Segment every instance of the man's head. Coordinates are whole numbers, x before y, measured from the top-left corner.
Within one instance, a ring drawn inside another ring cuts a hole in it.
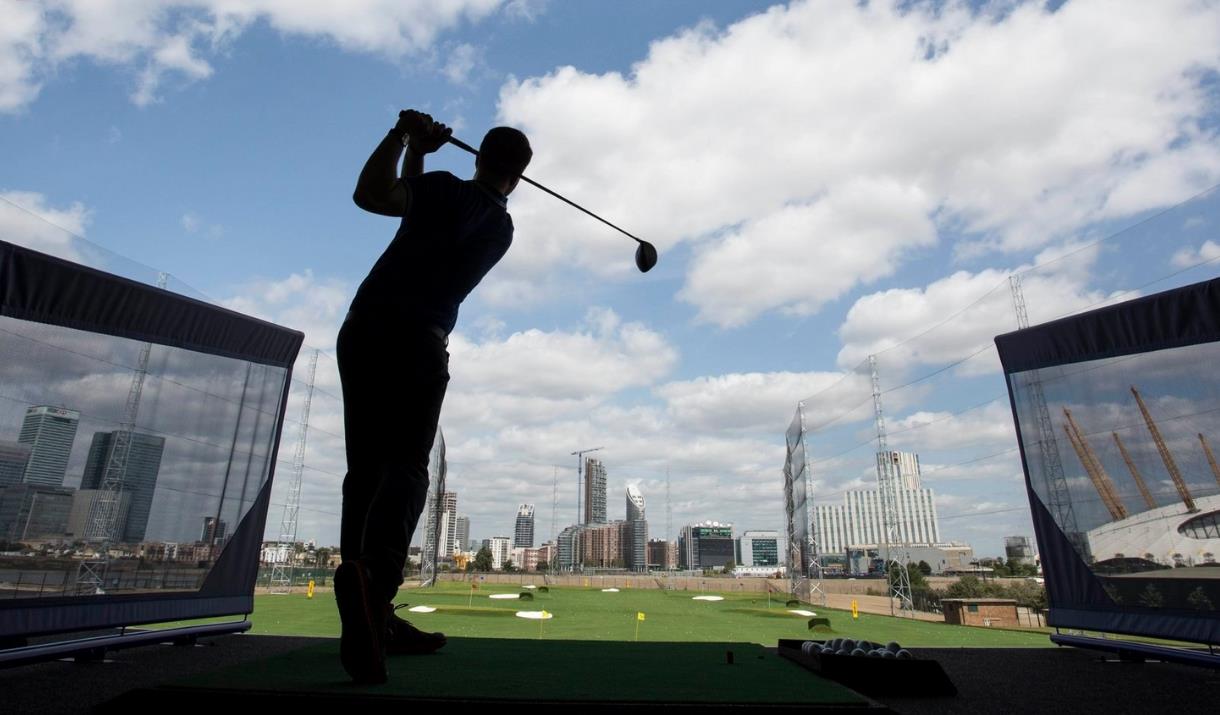
[[[532,152],[527,137],[519,130],[508,127],[495,127],[487,132],[479,148],[479,155],[476,159],[476,171],[475,178],[497,187],[507,196],[516,186],[520,177],[532,158]]]

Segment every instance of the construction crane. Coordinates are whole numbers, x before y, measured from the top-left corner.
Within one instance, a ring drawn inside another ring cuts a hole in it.
[[[85,536],[85,541],[95,541],[99,544],[92,559],[84,560],[78,565],[76,588],[78,594],[104,594],[112,542],[119,538],[118,530],[124,486],[144,383],[147,375],[152,343],[144,343],[140,349],[125,406],[123,419],[113,436],[103,475],[90,507]],[[165,290],[169,274],[162,272],[158,276],[157,287]]]
[[[1153,496],[1121,440],[1117,432],[1112,432],[1113,439],[1118,448],[1123,459],[1145,502],[1148,509],[1155,509],[1157,505]]]
[[[294,549],[298,532],[298,522],[309,418],[314,388],[319,351],[315,349],[309,363],[305,397],[299,423],[298,438],[294,454],[293,469],[281,525],[279,544],[282,548],[277,550],[286,557],[282,560],[277,559],[272,569],[270,581],[270,592],[274,594],[291,594],[294,565]]]
[[[1067,422],[1064,426],[1070,441],[1103,502],[1115,520],[1127,519],[1128,513],[1118,496],[1112,481],[1076,423],[1069,409],[1063,408]]]
[[[1130,390],[1134,396],[1147,427],[1156,445],[1163,462],[1180,496],[1188,511],[1193,513],[1198,510],[1179,469],[1158,429],[1139,392],[1135,387],[1131,386]]]
[[[1220,485],[1220,467],[1217,466],[1216,460],[1207,442],[1202,433],[1198,433],[1198,437],[1206,456],[1212,472],[1217,481]]]

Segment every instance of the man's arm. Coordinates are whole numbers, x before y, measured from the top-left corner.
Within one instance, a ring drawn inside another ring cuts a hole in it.
[[[436,122],[427,114],[407,110],[400,113],[398,122],[372,153],[362,169],[353,197],[354,202],[364,210],[381,215],[400,217],[405,215],[411,199],[409,188],[395,173],[399,157],[403,152],[403,137],[409,137],[402,165],[402,178],[422,175],[424,168],[424,155],[435,151],[444,144],[451,132],[445,125]]]

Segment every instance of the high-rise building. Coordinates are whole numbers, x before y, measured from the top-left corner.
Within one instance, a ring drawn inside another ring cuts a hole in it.
[[[1005,538],[1005,551],[1006,559],[1010,562],[1015,562],[1023,564],[1034,564],[1036,560],[1036,553],[1030,538],[1026,536],[1010,536]]]
[[[625,565],[628,569],[635,571],[646,571],[648,560],[647,546],[648,542],[648,528],[645,516],[645,500],[636,486],[627,486],[626,491],[626,518],[627,527],[623,549]]]
[[[227,535],[227,523],[222,519],[218,519],[214,516],[206,516],[202,518],[202,528],[199,543],[219,546],[223,545]]]
[[[155,493],[165,442],[163,437],[140,433],[132,433],[122,485],[122,492],[131,496],[127,519],[119,522],[115,534],[119,540],[130,543],[137,543],[144,540]],[[82,478],[81,489],[93,490],[103,488],[107,468],[117,441],[118,432],[97,432],[93,435]]]
[[[723,524],[712,521],[683,527],[679,540],[679,567],[685,569],[698,569],[724,567],[733,559],[735,550],[731,524]]]
[[[500,570],[504,564],[510,557],[510,539],[506,536],[496,536],[489,539],[489,546],[492,557],[492,566],[493,570]]]
[[[674,541],[660,540],[650,540],[648,544],[648,567],[653,568],[672,570],[678,568],[677,545]]]
[[[22,481],[29,484],[57,487],[62,487],[81,414],[77,411],[49,406],[32,406],[27,409],[18,441],[31,446],[30,458]]]
[[[104,537],[93,521],[96,517],[94,510],[98,499],[102,496],[103,492],[93,489],[81,489],[73,492],[73,496],[67,530],[74,540],[99,541]],[[121,532],[123,525],[127,523],[130,515],[131,497],[131,492],[120,492],[118,507],[115,523],[118,527],[117,531]]]
[[[32,452],[32,445],[17,442],[0,440],[0,488],[21,483],[25,474]]]
[[[889,474],[890,478],[894,479],[899,489],[921,489],[921,475],[918,455],[914,453],[892,451],[876,453],[878,474]]]
[[[607,473],[604,465],[598,460],[591,458],[586,458],[584,478],[584,524],[601,524],[607,522]]]
[[[842,554],[849,546],[878,545],[886,542],[884,511],[881,490],[854,490],[846,493],[843,505],[816,505],[814,511],[820,542],[818,552],[824,554]],[[929,544],[940,543],[940,535],[933,491],[927,488],[895,490],[898,516],[898,542],[909,544]]]
[[[581,539],[581,533],[585,527],[578,525],[573,525],[564,528],[557,537],[557,563],[555,569],[563,571],[569,571],[579,566],[577,562],[577,547]]]
[[[52,487],[35,484],[21,484],[0,489],[0,540],[15,542],[38,539],[67,539],[68,524],[72,501],[73,490],[60,487]]]
[[[535,509],[533,505],[529,504],[521,504],[519,506],[516,518],[514,536],[514,547],[521,548],[533,548],[534,544],[534,519]]]
[[[744,531],[737,542],[736,564],[740,566],[774,566],[779,565],[779,550],[778,546],[779,536],[778,531]]]
[[[465,550],[469,548],[470,544],[470,518],[467,516],[458,516],[456,524],[456,546],[458,550]]]
[[[438,507],[434,493],[430,492],[426,500],[425,509],[420,518],[424,529],[423,553],[430,554],[435,545],[437,559],[451,558],[461,548],[458,539],[457,508],[457,492],[444,491],[440,494],[439,515],[436,511]]]
[[[611,523],[587,525],[582,529],[579,541],[582,558],[581,565],[592,568],[626,568],[625,542],[628,538],[628,522],[616,521]]]
[[[879,478],[878,489],[849,491],[845,495],[843,505],[815,505],[813,516],[819,537],[818,552],[822,554],[844,554],[849,547],[882,545],[887,541],[885,513],[880,475],[888,474],[895,486],[894,493],[897,509],[898,544],[936,544],[941,542],[933,490],[921,487],[918,454],[892,451],[876,454]]]

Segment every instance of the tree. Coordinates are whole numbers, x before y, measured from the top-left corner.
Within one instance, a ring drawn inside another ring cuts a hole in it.
[[[510,573],[517,571],[516,567],[510,559],[505,561],[502,565],[501,569],[505,572]]]
[[[918,564],[918,569],[921,574],[925,576],[930,576],[932,573],[932,567],[925,560],[920,560]]]
[[[549,564],[544,561],[539,561],[534,569],[538,572],[547,572],[549,569]]]
[[[315,553],[315,562],[316,566],[324,568],[328,566],[331,554],[331,550],[327,548],[320,548]]]
[[[1140,595],[1138,599],[1139,605],[1149,608],[1161,608],[1164,604],[1164,597],[1154,585],[1148,584],[1144,591]]]
[[[731,575],[736,567],[734,560],[729,560],[723,567],[722,573],[726,575]]]
[[[474,560],[474,571],[485,572],[492,571],[492,553],[488,547],[483,547],[478,551]]]
[[[1187,603],[1192,609],[1210,611],[1215,609],[1211,601],[1200,586],[1189,593],[1187,597]]]

